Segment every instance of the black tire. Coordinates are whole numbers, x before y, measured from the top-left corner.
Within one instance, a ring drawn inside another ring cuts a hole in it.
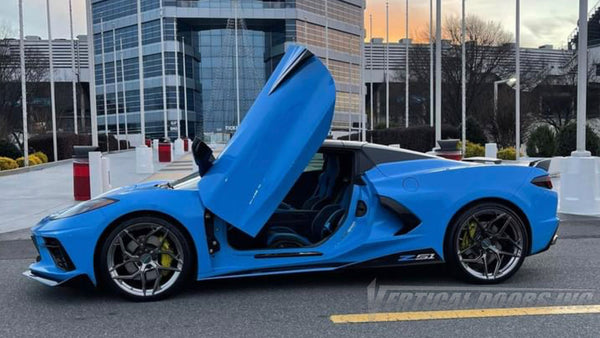
[[[470,283],[483,284],[494,284],[503,282],[516,273],[523,263],[529,251],[530,243],[528,232],[524,220],[511,208],[501,203],[489,202],[482,202],[471,207],[463,212],[450,224],[444,243],[444,251],[447,264],[455,276]],[[504,233],[494,233],[504,229]],[[492,212],[497,212],[495,219]],[[488,212],[487,223],[484,221]],[[489,264],[493,258],[494,265]],[[508,255],[501,255],[504,251]],[[499,218],[503,214],[507,216]],[[472,230],[475,223],[475,231]]]
[[[128,299],[136,301],[154,301],[166,298],[182,290],[190,280],[194,259],[190,244],[184,234],[174,225],[163,219],[155,217],[137,217],[125,221],[113,229],[105,239],[99,252],[98,263],[98,276],[100,285]],[[140,271],[128,274],[131,276],[138,273],[139,278],[132,278],[127,281],[119,277],[127,277],[128,269],[136,269]],[[154,291],[154,285],[152,291],[148,291],[146,283],[158,280],[158,289]],[[163,276],[168,279],[162,286],[168,285],[165,289],[160,286]],[[114,263],[120,259],[116,256],[122,257],[119,265]],[[140,287],[136,289],[135,283],[140,283]],[[146,266],[153,264],[147,271]],[[144,235],[145,227],[149,228]],[[151,273],[154,278],[148,277]],[[132,236],[126,235],[128,231]],[[122,276],[118,275],[124,270]],[[173,245],[173,250],[168,246]],[[169,264],[163,264],[166,260]],[[145,238],[145,243],[141,241]],[[142,274],[144,275],[142,284]],[[130,290],[126,290],[129,285]]]

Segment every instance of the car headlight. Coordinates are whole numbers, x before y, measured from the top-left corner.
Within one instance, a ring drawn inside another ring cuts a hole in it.
[[[70,217],[101,208],[119,201],[115,199],[102,197],[79,203],[73,206],[50,216],[50,218],[55,219]]]

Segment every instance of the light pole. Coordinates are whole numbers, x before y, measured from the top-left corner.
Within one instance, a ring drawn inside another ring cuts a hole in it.
[[[23,133],[23,140],[24,162],[25,167],[29,166],[28,134],[27,94],[26,89],[26,73],[25,62],[24,39],[23,9],[23,0],[19,0],[19,18],[20,50],[20,61],[21,93],[22,97],[21,101],[22,109]]]
[[[511,87],[513,89],[516,83],[516,77],[511,77],[511,78],[499,80],[494,82],[494,90],[493,103],[494,111],[493,109],[494,117],[494,124],[496,127],[496,129],[498,129],[497,122],[498,106],[497,108],[498,102],[498,85],[501,84],[505,83]]]
[[[57,138],[56,113],[55,90],[54,76],[53,53],[53,45],[51,29],[51,22],[50,1],[46,0],[46,1],[48,32],[49,61],[49,69],[51,96],[52,125],[54,161],[58,161],[57,144]]]
[[[516,80],[515,91],[516,89],[515,104],[515,122],[516,154],[516,160],[518,161],[520,158],[520,0],[516,0],[516,40],[515,47],[516,61],[515,59],[516,67],[516,75],[515,73]]]
[[[125,133],[127,144],[127,148],[129,148],[128,129],[127,106],[126,92],[125,81],[125,72],[123,54],[123,48],[122,39],[120,39],[120,53],[121,69],[122,85],[123,107],[124,123]]]
[[[73,109],[73,117],[74,133],[78,135],[77,111],[77,96],[76,83],[75,60],[75,51],[74,44],[73,27],[72,4],[72,0],[69,0],[69,9],[70,27],[71,49],[71,61],[72,83]]]
[[[462,135],[461,150],[464,157],[466,153],[466,59],[466,36],[465,32],[466,30],[465,25],[466,27],[465,4],[465,0],[462,0],[462,11],[461,34],[461,62],[462,66],[461,75],[461,88],[462,86],[461,94],[462,98],[461,103],[461,113],[462,128],[461,133]]]
[[[442,138],[441,131],[442,117],[441,113],[442,105],[442,75],[441,68],[442,54],[441,31],[441,14],[442,10],[441,5],[441,0],[436,0],[436,51],[435,60],[436,58],[435,73],[436,80],[435,83],[435,94],[436,100],[435,107],[436,105],[435,113],[436,117],[435,132],[435,140],[436,142]]]

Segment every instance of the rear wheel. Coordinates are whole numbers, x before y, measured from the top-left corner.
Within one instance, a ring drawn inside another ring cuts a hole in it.
[[[499,203],[481,203],[467,210],[451,225],[450,232],[446,239],[445,246],[446,250],[445,255],[452,270],[461,278],[474,283],[491,284],[501,282],[511,277],[522,265],[529,248],[529,239],[525,224],[521,217],[511,209]]]
[[[115,228],[106,239],[102,246],[99,259],[99,274],[102,282],[116,292],[128,298],[139,301],[150,301],[164,298],[182,289],[190,274],[192,258],[190,247],[185,237],[178,228],[163,219],[152,217],[140,217],[126,221]]]

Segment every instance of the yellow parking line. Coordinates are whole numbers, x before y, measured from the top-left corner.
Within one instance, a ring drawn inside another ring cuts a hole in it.
[[[577,305],[573,306],[526,307],[520,308],[498,308],[478,309],[456,310],[426,311],[402,312],[380,313],[351,314],[330,316],[330,320],[335,324],[352,323],[386,322],[397,321],[414,321],[429,320],[452,319],[498,317],[524,316],[547,315],[586,314],[595,314],[600,313],[600,305]]]

